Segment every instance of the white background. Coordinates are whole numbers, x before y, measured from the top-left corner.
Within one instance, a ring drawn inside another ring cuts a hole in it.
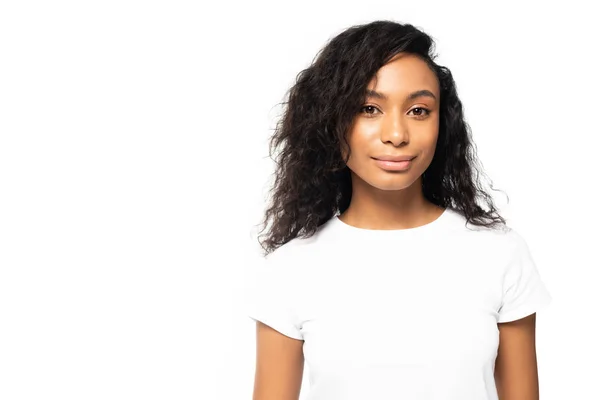
[[[328,39],[351,25],[383,18],[412,23],[435,37],[438,61],[453,72],[484,170],[500,192],[492,192],[503,215],[525,237],[554,301],[538,318],[537,336],[541,399],[600,399],[597,380],[600,373],[598,247],[600,221],[598,210],[598,93],[597,16],[589,2],[457,2],[376,1],[314,2],[85,1],[4,1],[0,7],[0,399],[251,399],[254,375],[255,325],[239,311],[246,263],[258,254],[254,225],[260,222],[272,163],[267,156],[266,140],[273,130],[285,92]],[[309,386],[305,378],[301,399]]]

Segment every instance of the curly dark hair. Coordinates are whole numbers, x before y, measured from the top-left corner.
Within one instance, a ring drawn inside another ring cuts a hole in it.
[[[507,224],[495,208],[492,197],[482,189],[479,183],[480,171],[477,167],[476,147],[472,141],[470,129],[464,118],[462,104],[457,95],[456,85],[449,69],[435,63],[435,43],[431,37],[411,24],[402,24],[389,20],[380,20],[365,24],[352,26],[331,39],[317,54],[311,65],[297,75],[295,84],[288,90],[283,116],[279,121],[269,143],[269,154],[276,163],[271,201],[264,216],[261,233],[273,222],[266,235],[259,235],[259,241],[266,255],[296,237],[311,237],[326,221],[349,208],[352,190],[350,170],[346,165],[350,152],[347,135],[353,120],[365,99],[367,86],[379,69],[400,52],[416,54],[436,73],[440,87],[440,114],[438,140],[433,160],[422,176],[422,189],[425,198],[436,205],[453,209],[465,216],[469,224],[491,227]],[[485,210],[476,202],[482,198],[490,210]],[[273,158],[277,148],[280,152]]]

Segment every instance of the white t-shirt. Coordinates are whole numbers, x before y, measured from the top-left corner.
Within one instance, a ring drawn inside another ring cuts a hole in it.
[[[309,378],[308,400],[398,399],[473,400],[498,400],[493,372],[499,341],[498,323],[520,319],[546,307],[552,298],[541,278],[524,239],[512,228],[494,229],[468,224],[462,214],[448,208],[435,221],[417,228],[393,230],[373,230],[354,227],[343,222],[336,216],[323,225],[312,238],[295,238],[264,258],[258,257],[247,282],[244,308],[247,315],[294,339],[303,340],[303,350]]]

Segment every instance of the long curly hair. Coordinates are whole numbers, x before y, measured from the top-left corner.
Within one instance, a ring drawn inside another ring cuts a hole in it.
[[[329,219],[344,212],[350,204],[352,190],[350,170],[346,165],[350,152],[347,134],[358,111],[365,100],[367,86],[379,69],[400,52],[411,53],[420,57],[436,74],[440,87],[440,116],[437,146],[432,162],[421,178],[424,198],[437,205],[458,211],[473,225],[492,227],[507,224],[495,208],[492,197],[481,188],[478,176],[483,173],[477,168],[476,148],[472,140],[470,129],[464,118],[462,104],[457,95],[456,85],[449,69],[435,63],[435,43],[431,37],[411,24],[402,24],[388,20],[380,20],[365,24],[352,26],[331,39],[317,54],[310,66],[299,73],[293,86],[288,90],[283,115],[269,141],[269,156],[276,164],[270,202],[264,216],[261,233],[270,226],[267,232],[258,238],[265,256],[296,237],[311,237]],[[488,211],[479,206],[478,201],[486,202]]]

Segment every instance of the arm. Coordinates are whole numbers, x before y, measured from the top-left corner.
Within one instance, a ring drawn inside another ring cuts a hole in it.
[[[287,336],[258,321],[257,322],[256,338],[257,337],[256,367],[253,400],[298,400],[302,381],[304,364],[303,345],[304,341],[295,339]]]
[[[499,344],[495,367],[495,379],[499,400],[539,400],[539,391],[537,361],[535,342],[535,330],[536,314],[534,313],[524,318],[509,322],[498,324],[499,334]]]

